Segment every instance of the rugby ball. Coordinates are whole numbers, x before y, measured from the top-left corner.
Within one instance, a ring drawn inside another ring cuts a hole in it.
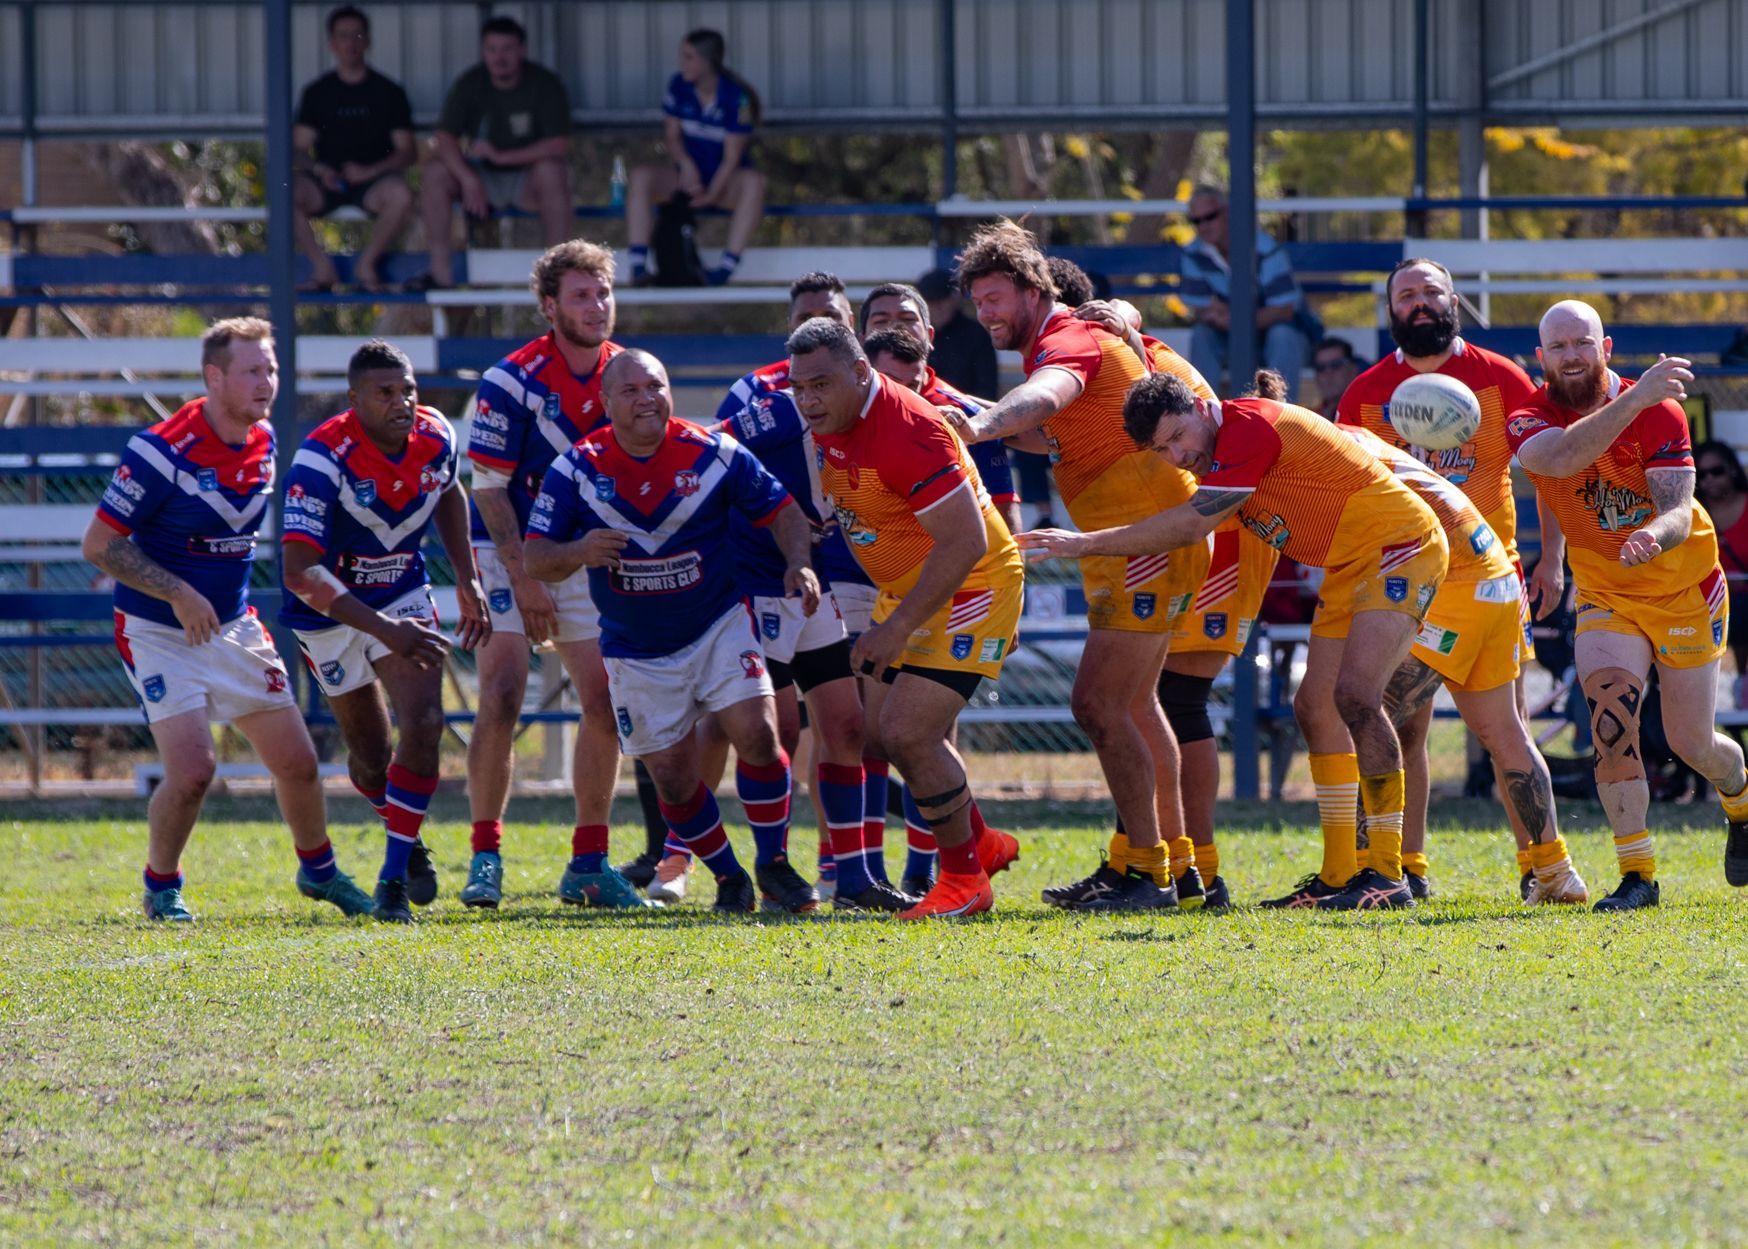
[[[1472,440],[1478,432],[1482,421],[1481,407],[1474,393],[1460,381],[1441,373],[1423,373],[1405,380],[1394,391],[1388,403],[1388,422],[1399,435],[1413,445],[1433,450],[1455,449]]]

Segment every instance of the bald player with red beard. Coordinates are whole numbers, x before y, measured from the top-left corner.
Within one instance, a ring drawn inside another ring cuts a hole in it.
[[[1539,327],[1545,385],[1507,421],[1507,437],[1543,504],[1558,517],[1561,536],[1546,545],[1537,579],[1569,556],[1577,593],[1575,667],[1591,713],[1598,794],[1612,827],[1622,883],[1595,908],[1615,912],[1659,905],[1654,852],[1646,825],[1649,791],[1640,750],[1640,711],[1649,671],[1655,663],[1665,708],[1681,710],[1663,720],[1669,747],[1716,788],[1729,823],[1724,872],[1731,885],[1748,885],[1748,780],[1741,749],[1714,727],[1717,672],[1728,624],[1728,596],[1711,519],[1694,498],[1695,474],[1687,419],[1680,404],[1694,375],[1687,359],[1663,357],[1634,384],[1609,368],[1612,345],[1594,308],[1579,301],[1561,301],[1545,312]],[[1559,600],[1558,572],[1549,572],[1541,614]]]

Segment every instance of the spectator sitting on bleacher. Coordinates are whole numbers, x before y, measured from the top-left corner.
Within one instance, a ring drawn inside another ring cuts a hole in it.
[[[572,215],[569,169],[570,103],[563,82],[553,71],[526,59],[525,29],[512,18],[501,16],[486,21],[481,32],[481,61],[454,81],[442,106],[430,159],[424,167],[422,211],[430,260],[430,273],[408,285],[420,290],[453,285],[451,218],[457,200],[469,216],[483,220],[495,211],[517,208],[539,216],[544,244],[549,248],[571,237]]]
[[[1197,313],[1188,356],[1193,366],[1218,391],[1228,358],[1230,323],[1230,280],[1228,207],[1223,191],[1200,185],[1189,200],[1188,217],[1198,236],[1184,251],[1181,264],[1181,300]],[[1310,317],[1283,245],[1259,228],[1256,238],[1257,304],[1255,326],[1263,366],[1280,374],[1287,382],[1287,401],[1296,403],[1309,341],[1299,322]]]
[[[414,197],[402,173],[416,161],[410,102],[402,86],[371,68],[365,60],[370,43],[368,18],[360,9],[346,4],[330,12],[325,25],[336,68],[304,87],[292,136],[299,169],[294,183],[294,227],[298,244],[312,266],[311,277],[299,290],[331,291],[340,278],[314,232],[309,219],[326,215],[343,206],[359,207],[375,219],[370,238],[353,262],[353,281],[371,293],[384,289],[377,267],[380,257],[399,237],[411,215]]]
[[[1719,562],[1725,572],[1729,596],[1729,624],[1728,645],[1737,667],[1736,706],[1748,706],[1748,681],[1743,678],[1748,675],[1748,478],[1733,448],[1718,440],[1705,440],[1692,449],[1696,468],[1695,494],[1712,519],[1718,536]]]
[[[679,193],[687,197],[693,210],[714,207],[731,210],[726,251],[707,275],[711,285],[727,284],[762,220],[766,182],[752,164],[750,139],[760,120],[761,106],[756,90],[724,63],[726,47],[721,33],[702,28],[686,34],[679,48],[679,70],[669,81],[663,101],[664,141],[673,164],[637,166],[632,172],[627,192],[626,216],[633,286],[649,280],[649,253],[656,203]]]
[[[1312,352],[1312,364],[1318,392],[1318,412],[1328,420],[1337,421],[1339,401],[1347,386],[1370,365],[1356,357],[1352,346],[1346,339],[1326,337],[1316,344]]]

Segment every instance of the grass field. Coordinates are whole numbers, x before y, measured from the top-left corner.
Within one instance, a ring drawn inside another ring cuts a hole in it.
[[[1659,831],[1663,908],[1624,917],[1521,910],[1507,840],[1486,806],[1440,803],[1432,903],[1406,915],[1066,917],[1037,902],[1039,887],[1087,870],[1097,842],[1085,816],[1021,807],[991,813],[1026,839],[992,916],[952,926],[849,920],[719,922],[694,907],[636,917],[567,911],[551,896],[568,832],[557,804],[507,842],[511,904],[497,914],[466,913],[452,901],[465,861],[464,812],[445,797],[428,832],[444,869],[444,898],[409,931],[344,919],[293,894],[289,843],[264,806],[214,802],[187,859],[193,929],[147,927],[135,911],[144,833],[138,806],[55,812],[15,805],[0,824],[0,1058],[0,1242],[418,1244],[458,1241],[815,1245],[968,1244],[1732,1244],[1748,1242],[1744,1173],[1748,900],[1723,885],[1715,807],[1670,809]],[[1316,861],[1309,810],[1225,812],[1225,874],[1244,901],[1286,884]],[[348,801],[334,837],[345,867],[367,882],[381,849]],[[1593,892],[1615,882],[1606,836],[1568,833]],[[1596,811],[1563,811],[1568,828],[1600,828]]]

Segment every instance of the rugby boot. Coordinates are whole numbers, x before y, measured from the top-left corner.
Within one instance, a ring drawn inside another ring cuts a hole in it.
[[[761,903],[764,910],[794,914],[804,914],[816,911],[820,904],[820,895],[791,865],[786,855],[779,855],[768,863],[754,865],[755,878],[761,895]]]
[[[1109,913],[1161,909],[1176,909],[1179,905],[1179,897],[1175,886],[1160,887],[1151,874],[1139,867],[1130,866],[1121,877],[1121,882],[1111,891],[1070,909],[1083,912]]]
[[[1724,858],[1724,873],[1728,884],[1737,887],[1748,885],[1748,823],[1731,820],[1729,823]]]
[[[1613,912],[1653,907],[1660,905],[1660,883],[1654,880],[1648,880],[1638,872],[1629,872],[1624,874],[1615,891],[1597,902],[1592,909],[1597,912]]]
[[[976,849],[980,865],[986,876],[992,877],[1007,868],[1020,858],[1020,845],[1016,837],[1007,832],[987,827],[983,835],[978,838]]]
[[[474,853],[470,862],[468,880],[458,895],[461,902],[467,907],[496,909],[501,902],[503,868],[500,854],[495,851],[479,851]]]
[[[947,872],[941,872],[929,893],[914,905],[898,914],[899,920],[919,920],[933,918],[964,917],[987,911],[994,905],[993,891],[987,873],[981,871],[975,875]]]
[[[1232,906],[1229,890],[1223,876],[1217,874],[1206,884],[1203,911],[1225,911]]]
[[[574,871],[567,867],[558,889],[559,898],[567,904],[593,907],[620,909],[643,909],[654,905],[639,894],[633,885],[609,865],[603,865],[602,870],[590,873]]]
[[[1206,890],[1198,869],[1190,865],[1174,882],[1177,898],[1177,905],[1180,910],[1187,911],[1201,909],[1206,903]]]
[[[1325,899],[1338,895],[1343,891],[1340,887],[1328,885],[1319,874],[1314,872],[1300,879],[1289,893],[1280,897],[1261,901],[1258,906],[1269,909],[1298,909],[1316,907]]]
[[[195,916],[185,905],[180,887],[146,892],[142,894],[142,909],[144,915],[148,920],[186,923],[194,921]]]
[[[1417,902],[1426,900],[1430,897],[1432,892],[1426,876],[1414,873],[1404,868],[1403,873],[1403,881],[1407,885],[1412,896]]]
[[[423,907],[431,904],[438,895],[438,878],[427,847],[421,839],[414,841],[408,860],[406,882],[408,900],[413,904]]]
[[[734,872],[717,877],[717,895],[712,908],[716,912],[728,914],[751,914],[757,911],[759,902],[758,891],[751,876],[741,869]]]
[[[301,865],[296,875],[296,887],[302,896],[331,903],[348,916],[368,915],[373,912],[375,904],[371,896],[364,893],[346,873],[337,870],[328,881],[315,882],[308,879]]]
[[[1048,904],[1066,909],[1074,909],[1093,899],[1107,895],[1122,885],[1123,873],[1111,866],[1107,855],[1101,850],[1101,864],[1091,875],[1068,884],[1044,888],[1041,894],[1042,900]]]
[[[1356,874],[1341,891],[1319,900],[1316,907],[1321,910],[1373,910],[1409,908],[1415,905],[1415,898],[1404,880],[1393,880],[1374,869],[1367,868]]]
[[[407,883],[403,877],[379,879],[374,894],[373,915],[379,922],[407,924],[412,922],[412,915],[409,906]]]
[[[848,912],[876,912],[897,913],[915,906],[927,891],[926,883],[922,894],[913,894],[908,890],[900,891],[884,881],[875,881],[870,887],[855,895],[836,894],[833,901],[833,910]]]
[[[646,889],[654,881],[660,858],[645,851],[630,861],[617,866],[615,870],[631,884],[641,889]]]

